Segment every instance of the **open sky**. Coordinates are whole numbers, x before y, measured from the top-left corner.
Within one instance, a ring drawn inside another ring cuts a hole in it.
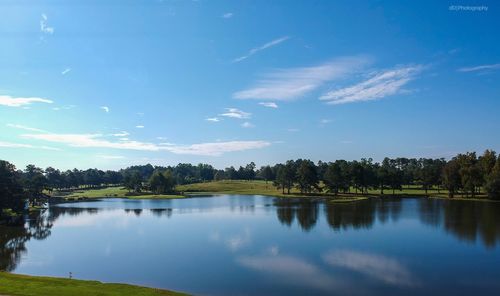
[[[207,162],[219,168],[253,162],[260,166],[297,158],[323,160],[395,157],[450,157],[459,152],[500,149],[500,3],[493,1],[284,1],[76,0],[0,0],[0,159],[8,160],[21,168],[30,162],[42,167],[114,169],[134,164],[172,165],[182,162]]]

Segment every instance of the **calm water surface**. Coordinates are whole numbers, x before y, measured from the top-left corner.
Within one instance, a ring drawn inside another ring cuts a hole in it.
[[[468,202],[416,199],[373,200],[347,204],[331,204],[319,201],[283,200],[260,196],[225,195],[177,200],[142,200],[108,199],[91,202],[69,203],[54,206],[39,216],[33,216],[24,227],[0,227],[0,268],[17,273],[66,277],[71,271],[75,278],[128,283],[171,289],[202,295],[395,295],[500,295],[500,203]]]

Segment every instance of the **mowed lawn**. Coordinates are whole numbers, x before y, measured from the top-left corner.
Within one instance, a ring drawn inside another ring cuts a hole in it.
[[[71,194],[63,196],[67,199],[92,198],[115,197],[135,199],[160,199],[179,198],[183,198],[183,195],[170,195],[162,194],[156,195],[149,192],[143,192],[136,195],[129,195],[129,191],[123,187],[109,187],[105,188],[73,191]]]
[[[279,196],[301,195],[299,190],[294,187],[290,190],[290,195],[286,194],[282,194],[282,190],[274,187],[272,182],[265,183],[265,181],[257,180],[245,181],[247,180],[224,180],[220,181],[215,181],[182,185],[177,185],[176,190],[188,194],[193,192],[208,193],[242,194],[255,194]],[[416,195],[424,194],[425,192],[416,188],[409,189],[405,189],[402,191],[396,191],[396,194],[418,194]],[[369,190],[368,194],[372,195],[379,194],[380,190]],[[392,191],[387,189],[383,192],[388,195],[392,193]],[[325,192],[321,193],[317,193],[316,195],[332,195]],[[351,195],[356,193],[354,188],[351,189]],[[362,195],[359,191],[357,195]],[[430,193],[435,191],[429,191]]]
[[[283,195],[281,190],[278,190],[271,181],[266,184],[266,181],[254,180],[249,181],[245,180],[224,180],[220,181],[215,181],[182,185],[177,185],[176,190],[185,194],[198,193],[208,193],[235,194],[262,195],[283,196],[290,196],[286,194]],[[294,188],[291,191],[291,195],[299,194],[300,192]]]
[[[271,181],[267,182],[260,180],[222,180],[180,185],[176,186],[175,190],[181,194],[174,195],[156,195],[149,192],[143,192],[136,195],[130,195],[129,191],[123,187],[110,187],[98,189],[78,190],[64,196],[67,199],[97,198],[114,197],[136,199],[162,199],[183,198],[190,195],[203,194],[231,194],[254,195],[264,195],[282,197],[302,197],[306,196],[333,197],[333,195],[325,190],[320,193],[314,193],[306,195],[301,194],[295,187],[291,189],[290,194],[283,194],[281,189],[279,190],[275,187]],[[448,193],[446,190],[434,188],[428,190],[427,195],[421,186],[415,185],[408,186],[404,185],[402,190],[395,190],[395,195],[402,196],[426,196],[440,198],[448,198]],[[340,194],[335,198],[353,198],[362,196],[367,197],[352,187],[350,193],[346,194]],[[380,189],[370,189],[367,196],[380,196]],[[388,196],[392,195],[392,189],[384,189],[384,196]],[[475,199],[484,200],[487,198],[485,194],[477,195]],[[454,199],[462,199],[460,194],[456,194]],[[464,198],[470,200],[472,198]]]
[[[182,185],[177,185],[176,190],[185,194],[202,193],[211,194],[209,193],[234,194],[247,194],[268,195],[282,197],[304,197],[297,188],[293,188],[290,195],[286,194],[282,194],[282,191],[273,186],[271,181],[266,184],[266,181],[256,180],[249,181],[243,180],[223,180],[221,181],[215,181]],[[422,187],[417,185],[413,185],[409,186],[405,185],[402,190],[395,190],[394,194],[398,196],[407,196],[409,197],[426,196],[438,198],[448,198],[448,191],[443,189],[438,190],[436,187],[428,190],[426,194]],[[353,187],[349,194],[339,194],[338,198],[347,198],[364,197],[359,190],[357,193]],[[380,196],[380,189],[370,189],[367,196]],[[319,196],[332,197],[333,195],[325,190],[321,193],[314,193],[310,196]],[[486,194],[476,195],[475,200],[488,200]],[[393,191],[386,188],[384,191],[384,196],[391,196]],[[457,193],[454,199],[462,199],[461,194]],[[472,200],[472,198],[462,198],[468,200]],[[321,188],[324,185],[320,184]]]
[[[285,189],[285,194],[283,194],[281,189],[276,188],[271,181],[268,182],[260,180],[253,180],[249,181],[245,180],[223,180],[221,181],[215,181],[182,185],[178,185],[176,188],[177,191],[182,192],[187,195],[196,194],[221,194],[264,195],[282,197],[306,197],[310,196],[317,197],[333,197],[333,195],[326,192],[319,193],[303,194],[295,187],[290,190],[290,194],[287,194]],[[356,195],[353,190],[352,194],[342,195],[344,194],[339,194],[338,199],[353,199],[358,200],[361,194]]]
[[[31,276],[14,274],[4,272],[0,272],[0,295],[41,295],[46,296],[70,295],[74,296],[85,295],[100,295],[104,296],[121,295],[145,296],[160,295],[187,295],[181,293],[158,289],[122,284],[111,284],[94,281],[89,281],[70,279]]]

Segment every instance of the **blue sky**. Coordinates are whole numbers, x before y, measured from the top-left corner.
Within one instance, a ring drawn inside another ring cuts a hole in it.
[[[303,1],[158,1],[154,0],[46,1],[0,1],[0,157],[22,167],[31,162],[40,166],[114,169],[134,164],[174,165],[180,162],[206,162],[220,168],[255,161],[257,165],[270,164],[296,158],[323,160],[395,157],[448,157],[463,151],[500,150],[500,97],[500,16],[498,3],[491,1]]]

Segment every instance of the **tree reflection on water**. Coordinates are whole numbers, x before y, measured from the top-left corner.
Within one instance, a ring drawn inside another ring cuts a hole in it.
[[[500,203],[494,202],[454,201],[430,199],[422,199],[419,203],[419,211],[420,219],[423,223],[444,229],[447,233],[451,233],[460,240],[475,243],[479,240],[483,244],[489,248],[495,247],[500,240]]]
[[[295,220],[304,231],[309,231],[314,228],[318,221],[320,208],[323,207],[326,221],[333,230],[363,229],[370,229],[376,221],[383,224],[390,220],[396,222],[400,218],[404,203],[401,198],[387,198],[385,199],[374,199],[348,203],[333,203],[326,201],[276,199],[274,204],[276,208],[277,218],[284,225],[291,227]],[[440,228],[461,240],[474,243],[479,242],[490,248],[495,246],[500,240],[500,203],[467,201],[455,201],[421,198],[417,200],[418,218],[423,224]]]
[[[24,218],[24,222],[20,225],[8,226],[0,226],[0,270],[7,271],[11,271],[15,269],[22,256],[26,251],[25,243],[31,239],[43,240],[50,236],[53,224],[53,220],[48,213],[48,211],[42,212],[33,212]]]
[[[304,231],[308,232],[315,228],[322,216],[333,231],[348,231],[352,229],[371,229],[376,222],[383,224],[389,221],[397,222],[401,217],[404,208],[409,207],[405,213],[405,218],[415,218],[424,224],[444,230],[460,240],[472,243],[480,243],[489,248],[495,247],[500,240],[500,203],[427,199],[423,198],[407,200],[389,198],[385,199],[374,199],[348,203],[332,203],[327,201],[303,199],[283,199],[275,198],[272,204],[266,204],[263,208],[266,212],[275,210],[279,222],[286,227],[293,227],[295,223]],[[64,215],[75,216],[82,214],[95,215],[105,209],[93,208],[63,207],[52,207],[47,210],[31,213],[25,217],[24,222],[16,226],[0,226],[0,270],[11,271],[15,269],[21,258],[27,252],[26,244],[30,239],[43,240],[51,235],[51,230],[56,220]],[[124,209],[122,210],[138,217],[146,213],[158,218],[169,218],[175,213],[182,213],[182,209],[176,212],[171,208],[164,208],[150,209],[146,212],[142,209]],[[248,199],[244,204],[230,207],[232,211],[248,211],[252,212],[256,210],[255,205],[248,205]],[[412,208],[408,205],[417,206]]]

